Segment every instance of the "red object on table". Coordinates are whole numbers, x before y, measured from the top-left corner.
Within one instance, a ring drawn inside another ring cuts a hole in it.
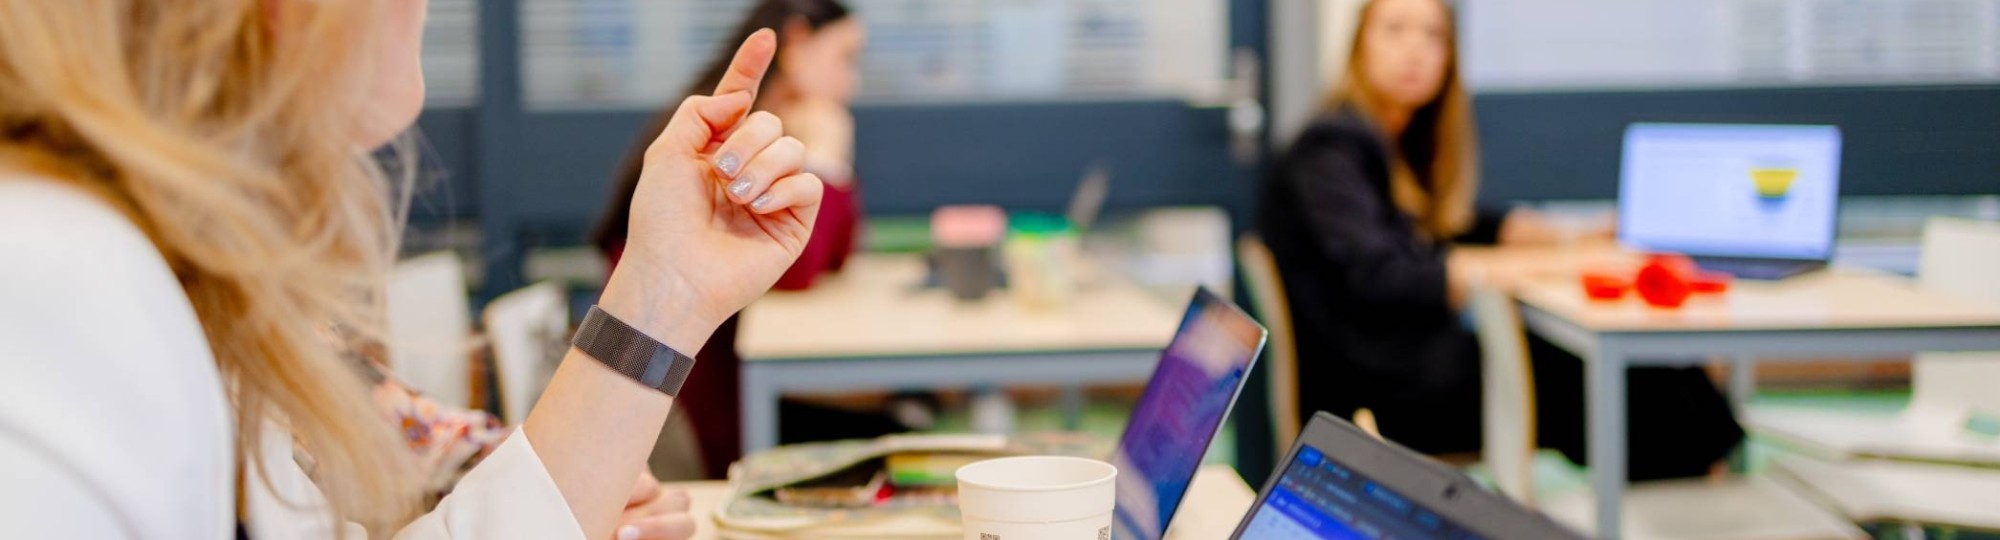
[[[1635,290],[1648,305],[1670,309],[1681,307],[1694,294],[1726,293],[1733,276],[1723,273],[1702,271],[1687,256],[1670,254],[1656,254],[1648,257],[1645,263],[1629,281],[1620,273],[1600,270],[1584,272],[1581,276],[1581,284],[1587,297],[1597,301],[1614,301],[1622,299],[1628,290]]]
[[[1653,255],[1640,269],[1634,279],[1634,285],[1640,297],[1652,306],[1666,308],[1679,308],[1693,292],[1692,278],[1700,272],[1689,258],[1679,255]]]
[[[1631,287],[1631,282],[1623,276],[1607,272],[1596,271],[1584,273],[1581,278],[1582,286],[1587,297],[1594,300],[1612,301],[1622,299]]]
[[[1690,283],[1693,292],[1699,294],[1726,293],[1733,277],[1729,274],[1720,272],[1708,272],[1704,271],[1699,273]]]

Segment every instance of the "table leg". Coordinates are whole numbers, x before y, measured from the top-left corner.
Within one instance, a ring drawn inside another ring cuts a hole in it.
[[[1085,402],[1083,387],[1077,384],[1065,384],[1061,390],[1061,404],[1063,416],[1063,426],[1066,431],[1077,431],[1081,429],[1082,415]]]
[[[742,444],[745,455],[775,447],[778,439],[779,421],[778,416],[779,392],[766,367],[753,362],[745,362],[742,371],[740,398],[744,424],[742,428]]]
[[[1587,440],[1588,458],[1596,500],[1595,509],[1596,537],[1610,540],[1622,537],[1622,497],[1626,482],[1627,470],[1626,357],[1615,346],[1601,342],[1587,364],[1588,423]]]
[[[1755,393],[1755,356],[1746,354],[1737,356],[1729,371],[1729,381],[1728,390],[1732,411],[1739,419],[1747,417],[1749,404]],[[1730,460],[1730,468],[1733,473],[1748,474],[1750,465],[1749,452],[1750,439],[1746,436],[1733,453]]]

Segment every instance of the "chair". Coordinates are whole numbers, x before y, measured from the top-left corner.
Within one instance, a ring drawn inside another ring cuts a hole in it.
[[[1268,348],[1262,359],[1268,369],[1269,407],[1273,422],[1274,449],[1281,455],[1291,447],[1293,440],[1303,429],[1298,396],[1298,354],[1288,301],[1274,257],[1264,243],[1255,234],[1246,234],[1237,241],[1237,252],[1256,317],[1265,324],[1269,332]],[[1380,433],[1372,410],[1362,408],[1353,412],[1353,422],[1365,431],[1380,438]],[[1450,465],[1466,465],[1476,460],[1476,456],[1457,454],[1443,454],[1429,456]]]
[[[1474,292],[1469,299],[1469,309],[1477,325],[1482,362],[1483,405],[1482,460],[1487,466],[1498,490],[1530,506],[1535,503],[1533,459],[1538,447],[1536,426],[1535,393],[1532,369],[1528,362],[1528,350],[1518,313],[1510,297],[1495,290],[1483,289]]]
[[[2000,380],[2000,353],[1921,353],[1912,364],[1912,402],[1901,413],[1887,416],[1845,413],[1798,407],[1753,407],[1748,421],[1755,432],[1797,445],[1830,453],[1835,458],[1869,457],[2000,466],[2000,441],[1974,436],[1964,428],[1975,414],[2000,415],[2000,392],[1993,391]],[[1960,298],[2000,304],[2000,247],[2000,223],[1941,218],[1926,223],[1917,278],[1919,287]]]
[[[487,305],[481,320],[491,347],[499,393],[500,415],[508,424],[518,424],[524,420],[567,350],[570,331],[569,308],[564,290],[559,283],[544,281],[497,297]]]
[[[1481,348],[1483,368],[1484,461],[1491,471],[1496,489],[1528,506],[1537,507],[1577,530],[1588,531],[1594,527],[1594,498],[1588,489],[1544,497],[1535,490],[1536,419],[1534,379],[1523,328],[1512,299],[1504,292],[1480,288],[1468,297]],[[1629,486],[1622,500],[1625,530],[1619,536],[1625,538],[1756,538],[1760,539],[1865,538],[1863,532],[1770,480],[1762,478],[1737,478],[1722,480],[1697,479],[1647,482]]]
[[[471,359],[479,344],[471,335],[471,312],[463,262],[454,252],[444,251],[411,258],[398,263],[391,274],[386,294],[389,363],[398,378],[441,403],[457,406],[471,406]]]
[[[1237,253],[1255,314],[1268,328],[1269,336],[1267,351],[1263,359],[1268,371],[1269,400],[1268,405],[1274,425],[1274,449],[1281,454],[1291,447],[1293,438],[1302,430],[1297,393],[1297,355],[1288,302],[1274,257],[1265,244],[1255,234],[1246,234],[1237,241]]]

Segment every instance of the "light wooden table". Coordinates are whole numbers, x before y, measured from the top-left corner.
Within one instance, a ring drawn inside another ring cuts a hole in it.
[[[1580,267],[1630,264],[1634,257],[1607,246],[1573,250],[1529,249],[1458,250],[1474,273],[1497,277],[1493,281],[1518,298],[1526,328],[1586,360],[1587,433],[1597,531],[1621,531],[1620,501],[1625,487],[1627,435],[1625,369],[1638,365],[1690,365],[1716,357],[1732,358],[1730,393],[1739,410],[1754,389],[1754,363],[1759,360],[1856,359],[1930,351],[2000,351],[2000,306],[1980,304],[1919,289],[1911,279],[1868,270],[1834,268],[1779,281],[1736,281],[1726,295],[1693,297],[1681,310],[1654,309],[1633,297],[1613,303],[1586,299],[1576,276]]]
[[[1197,473],[1188,493],[1166,536],[1167,540],[1226,540],[1254,502],[1256,494],[1233,469],[1223,465],[1205,465]],[[721,500],[727,488],[726,482],[663,483],[666,489],[684,489],[690,494],[692,502],[690,511],[699,526],[694,540],[730,539],[735,540],[778,540],[778,537],[720,531],[712,517],[714,508]]]
[[[767,449],[777,443],[777,400],[782,392],[838,391],[895,388],[931,388],[1015,384],[1070,385],[1140,382],[1150,375],[1159,354],[1175,330],[1185,305],[1121,279],[1086,279],[1066,308],[1049,311],[1027,310],[999,290],[976,302],[959,302],[940,288],[919,288],[926,272],[922,257],[913,255],[860,254],[849,260],[844,270],[801,292],[772,292],[742,312],[738,346],[744,358],[741,395],[744,418],[743,442],[746,453]]]

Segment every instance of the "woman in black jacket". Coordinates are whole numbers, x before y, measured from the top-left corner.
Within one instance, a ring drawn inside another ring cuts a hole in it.
[[[1457,77],[1454,17],[1442,0],[1374,0],[1364,8],[1344,77],[1326,101],[1326,111],[1300,135],[1262,190],[1259,227],[1279,263],[1296,327],[1302,413],[1324,410],[1347,417],[1360,407],[1373,410],[1385,437],[1420,451],[1436,454],[1478,451],[1480,442],[1480,351],[1458,312],[1465,295],[1464,277],[1448,263],[1447,250],[1452,243],[1519,244],[1553,241],[1560,235],[1532,212],[1475,209],[1477,153],[1470,101]],[[1636,479],[1705,475],[1744,435],[1722,395],[1699,368],[1637,368],[1629,371],[1630,473]],[[1536,379],[1540,445],[1563,451],[1572,461],[1584,462],[1583,364],[1575,356],[1531,337]]]

